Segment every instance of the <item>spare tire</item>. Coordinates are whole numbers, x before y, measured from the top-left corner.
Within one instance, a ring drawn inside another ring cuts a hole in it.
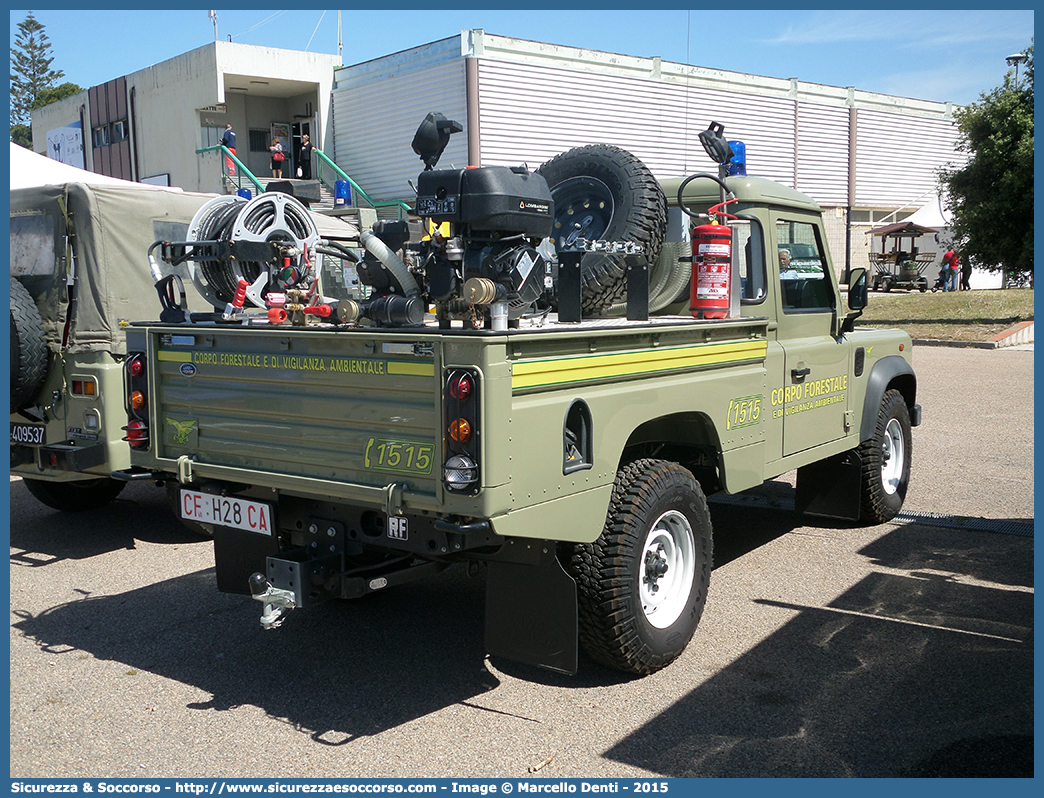
[[[47,368],[47,352],[42,318],[34,301],[26,288],[15,277],[11,277],[11,356],[10,365],[11,413],[17,412],[29,404],[36,396],[43,384]]]
[[[572,149],[545,162],[536,170],[547,180],[554,202],[554,225],[552,236],[557,250],[561,251],[579,237],[590,240],[631,241],[642,245],[642,254],[629,256],[619,253],[585,253],[581,262],[581,299],[583,315],[598,315],[623,298],[626,290],[626,268],[628,264],[653,264],[657,260],[666,234],[667,222],[667,200],[658,182],[642,161],[623,149],[607,144],[595,144]]]

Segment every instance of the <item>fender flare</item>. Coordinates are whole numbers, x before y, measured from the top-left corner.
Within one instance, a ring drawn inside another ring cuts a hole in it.
[[[903,396],[912,417],[915,416],[916,378],[913,368],[904,358],[898,355],[889,355],[877,361],[872,367],[867,381],[860,425],[860,443],[864,442],[872,437],[876,428],[877,419],[885,392],[892,387],[897,388]]]

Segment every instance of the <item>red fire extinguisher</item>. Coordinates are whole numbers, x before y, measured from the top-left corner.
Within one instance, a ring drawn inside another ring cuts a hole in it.
[[[730,309],[732,234],[730,226],[713,223],[694,227],[691,232],[692,248],[692,263],[690,311],[695,318],[722,319],[727,317]]]

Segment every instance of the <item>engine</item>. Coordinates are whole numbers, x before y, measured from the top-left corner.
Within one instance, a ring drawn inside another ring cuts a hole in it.
[[[539,312],[549,307],[549,293],[554,283],[555,250],[549,238],[553,223],[553,199],[544,177],[523,167],[492,167],[434,170],[434,166],[453,132],[460,132],[460,125],[438,114],[428,114],[415,136],[413,147],[427,167],[418,177],[414,226],[404,222],[376,223],[372,232],[391,251],[402,251],[407,270],[418,279],[417,289],[427,304],[434,304],[440,327],[450,327],[454,319],[499,330],[514,324],[528,312]],[[390,268],[379,249],[370,245],[358,270],[360,280],[378,296],[410,293],[410,285],[396,284],[399,268]],[[411,241],[411,227],[416,228],[415,240]]]
[[[436,304],[438,316],[443,325],[454,317],[475,316],[479,309],[488,316],[491,327],[499,328],[505,319],[514,322],[537,304],[550,286],[553,251],[547,239],[552,229],[552,198],[544,178],[521,167],[489,167],[425,171],[419,176],[416,214],[422,218],[426,234],[416,249],[429,298]]]

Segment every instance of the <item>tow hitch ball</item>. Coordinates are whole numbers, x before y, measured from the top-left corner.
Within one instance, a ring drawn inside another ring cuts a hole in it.
[[[274,629],[280,626],[287,614],[296,607],[294,592],[274,587],[262,573],[256,571],[248,580],[251,596],[263,604],[263,613],[260,619],[261,626],[266,629]]]

